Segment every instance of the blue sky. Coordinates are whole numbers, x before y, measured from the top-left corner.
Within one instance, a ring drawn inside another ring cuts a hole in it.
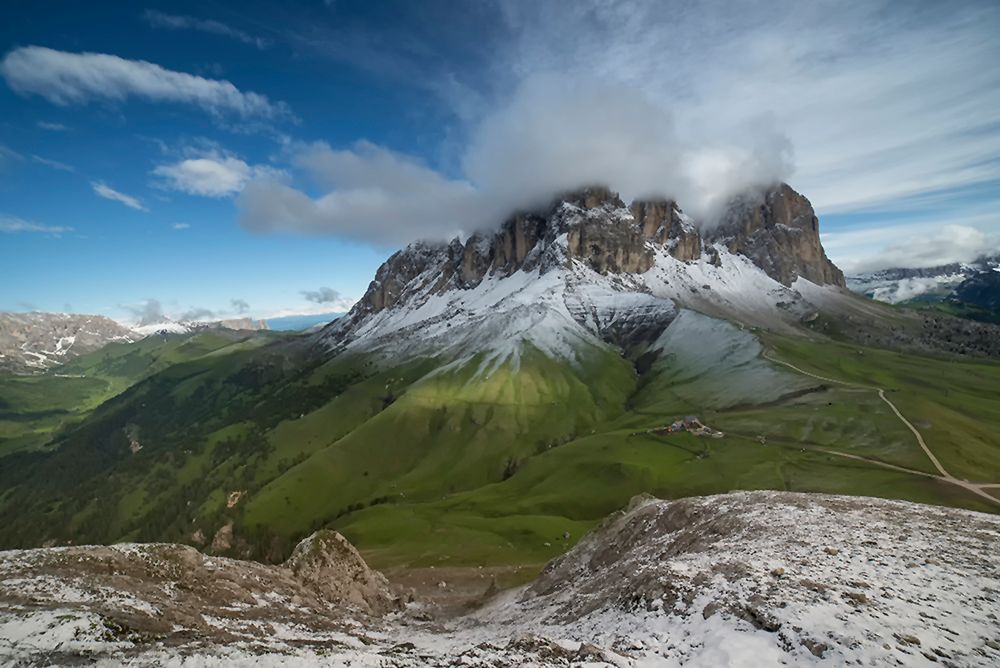
[[[393,250],[415,238],[439,238],[493,225],[508,211],[567,187],[604,180],[629,197],[663,193],[706,220],[729,193],[762,180],[783,178],[815,202],[828,251],[847,270],[968,259],[998,245],[1000,185],[1000,10],[994,2],[948,3],[812,2],[665,3],[661,2],[319,2],[257,3],[7,2],[0,15],[0,310],[69,310],[132,318],[154,299],[168,316],[221,317],[340,310],[362,294],[379,263]]]

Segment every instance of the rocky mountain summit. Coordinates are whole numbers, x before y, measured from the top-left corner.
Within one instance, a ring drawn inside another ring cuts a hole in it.
[[[790,334],[814,333],[879,347],[980,356],[1000,356],[1000,328],[986,322],[974,322],[943,312],[919,312],[884,308],[852,294],[858,290],[826,256],[819,235],[819,222],[808,200],[784,183],[752,190],[732,198],[716,221],[694,221],[672,200],[640,200],[627,205],[607,187],[589,187],[555,197],[547,208],[511,215],[497,229],[444,243],[417,242],[392,255],[378,270],[366,292],[348,314],[318,332],[314,339],[320,349],[377,352],[382,360],[443,355],[467,361],[483,353],[487,368],[533,347],[550,356],[579,361],[581,348],[610,345],[629,356],[642,355],[683,308],[748,326]]]
[[[818,219],[809,201],[785,183],[764,191],[753,191],[734,198],[730,203],[719,224],[709,234],[709,240],[724,242],[730,252],[747,256],[770,276],[789,286],[799,276],[816,284],[845,286],[844,274],[826,256],[820,241]]]
[[[368,566],[341,535],[325,530],[302,541],[286,564],[273,566],[204,555],[189,547],[169,544],[63,547],[0,552],[0,662],[16,665],[287,665],[539,667],[588,665],[592,667],[842,665],[891,666],[995,666],[1000,660],[999,592],[1000,560],[994,546],[1000,527],[998,516],[880,499],[771,492],[743,492],[674,501],[638,498],[548,565],[532,584],[497,594],[491,586],[473,609],[445,616],[430,603],[399,591]]]
[[[671,200],[637,201],[628,206],[607,187],[591,187],[557,197],[547,210],[512,215],[493,233],[478,233],[464,241],[456,238],[447,244],[416,243],[393,255],[381,266],[359,305],[359,314],[374,313],[397,304],[413,287],[413,281],[433,264],[439,265],[433,291],[476,288],[487,276],[506,277],[518,271],[539,269],[541,273],[579,261],[601,275],[645,272],[651,269],[658,249],[681,261],[696,261],[706,252],[718,262],[715,244],[721,244],[732,254],[745,256],[772,278],[789,287],[799,275],[819,285],[845,286],[843,275],[826,256],[819,239],[818,220],[808,200],[783,183],[768,189],[750,192],[733,199],[719,223],[705,232]]]
[[[0,313],[0,371],[12,371],[20,373],[44,370],[64,363],[81,354],[94,351],[111,342],[132,342],[142,337],[130,329],[106,317],[93,315],[81,315],[54,313],[31,312],[27,313]]]
[[[746,326],[793,334],[810,331],[880,347],[977,355],[1000,355],[1000,329],[938,313],[928,314],[884,308],[847,291],[843,274],[827,257],[820,241],[817,219],[808,200],[784,183],[733,198],[713,226],[692,220],[671,200],[637,201],[627,206],[616,193],[604,187],[591,187],[559,196],[545,209],[512,215],[495,230],[444,243],[417,242],[391,256],[378,270],[366,293],[350,312],[313,336],[318,348],[328,351],[378,352],[379,359],[396,361],[417,356],[442,356],[467,361],[483,354],[484,370],[533,348],[562,359],[579,362],[584,349],[610,345],[627,355],[640,355],[664,332],[682,307]]]

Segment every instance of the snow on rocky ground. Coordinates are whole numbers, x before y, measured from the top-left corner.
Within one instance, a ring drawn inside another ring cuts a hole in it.
[[[713,249],[718,265],[707,252],[699,261],[685,262],[673,258],[664,248],[650,246],[655,252],[655,266],[641,274],[599,274],[579,260],[538,265],[506,276],[489,275],[473,288],[436,292],[436,264],[411,282],[411,291],[397,304],[365,318],[352,333],[346,348],[379,352],[382,359],[389,360],[426,355],[450,357],[463,363],[482,353],[492,367],[511,359],[515,365],[526,343],[555,358],[576,362],[583,349],[638,339],[654,340],[677,315],[679,305],[711,315],[762,326],[781,327],[784,321],[797,322],[816,309],[795,287],[787,287],[770,277],[744,257],[728,253],[723,246]],[[810,285],[819,299],[834,289]]]
[[[744,327],[685,309],[649,347],[661,352],[654,366],[658,377],[693,404],[719,409],[741,404],[759,404],[777,400],[793,392],[798,392],[817,385],[815,381],[772,364],[762,357],[763,347],[757,338]]]
[[[191,331],[191,326],[185,323],[170,321],[168,322],[160,322],[143,325],[135,325],[130,327],[134,332],[141,337],[145,337],[158,334],[170,333],[177,334],[184,334]]]
[[[431,281],[418,278],[412,283],[425,286],[422,294],[411,294],[405,303],[384,310],[366,319],[352,335],[348,348],[367,351],[378,350],[385,359],[423,355],[452,357],[464,362],[481,353],[491,367],[511,360],[515,365],[526,343],[554,358],[575,362],[582,351],[591,346],[603,346],[602,335],[620,325],[628,318],[641,318],[666,324],[677,312],[673,302],[638,289],[636,282],[616,276],[602,276],[578,263],[569,268],[520,270],[507,277],[490,275],[474,288],[435,293]]]
[[[641,277],[651,293],[659,298],[670,298],[679,304],[706,314],[764,327],[780,327],[784,321],[796,322],[816,309],[795,286],[787,287],[769,276],[744,256],[731,254],[721,245],[713,249],[718,258],[718,264],[712,262],[707,254],[697,261],[685,262],[675,259],[662,249],[657,249],[655,265]],[[808,283],[821,293],[835,292],[837,288],[816,286],[799,277],[797,283]]]
[[[202,556],[190,548],[168,545],[54,548],[0,553],[0,664],[176,665],[489,666],[876,666],[1000,666],[1000,516],[895,501],[779,492],[744,492],[674,501],[638,499],[547,566],[532,585],[502,593],[477,611],[453,618],[436,618],[425,604],[401,602],[339,537],[305,543],[288,565],[272,566]]]

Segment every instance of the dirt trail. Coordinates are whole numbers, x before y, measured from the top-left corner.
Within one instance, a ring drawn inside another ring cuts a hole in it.
[[[995,505],[1000,505],[1000,500],[985,491],[985,488],[999,487],[1000,483],[972,483],[966,480],[956,478],[947,471],[930,449],[917,429],[906,419],[895,405],[885,395],[885,389],[878,387],[848,382],[818,375],[802,369],[788,362],[777,359],[771,355],[770,351],[765,351],[762,356],[771,362],[783,365],[801,374],[823,381],[848,387],[859,388],[875,391],[881,400],[885,402],[904,425],[913,433],[919,446],[940,474],[930,476],[950,483],[963,488],[979,496],[988,500]],[[865,461],[892,468],[903,469],[895,466],[855,455],[828,450],[827,453]]]

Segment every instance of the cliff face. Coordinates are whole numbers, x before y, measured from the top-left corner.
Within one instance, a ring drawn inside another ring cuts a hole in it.
[[[789,286],[798,276],[820,285],[831,284],[842,287],[846,285],[843,274],[827,257],[820,241],[818,219],[808,199],[784,183],[763,192],[748,193],[733,199],[718,225],[706,234],[706,240],[713,243],[722,243],[733,253],[745,255],[772,277]]]
[[[489,276],[506,277],[522,269],[543,270],[580,261],[600,274],[640,274],[652,268],[657,247],[684,262],[717,255],[713,245],[722,244],[732,253],[744,255],[773,278],[788,286],[799,276],[819,284],[845,285],[842,272],[827,259],[819,239],[818,221],[808,200],[783,183],[764,191],[745,194],[732,200],[720,224],[704,234],[673,200],[638,200],[627,206],[616,193],[600,185],[558,196],[547,209],[511,215],[495,233],[478,233],[464,241],[456,239],[447,244],[415,243],[391,256],[382,266],[352,315],[356,317],[394,306],[416,282],[437,292],[473,288]]]

